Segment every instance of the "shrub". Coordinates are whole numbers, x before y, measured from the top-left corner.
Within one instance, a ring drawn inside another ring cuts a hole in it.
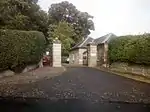
[[[112,40],[109,44],[109,56],[110,62],[116,62],[116,61],[132,63],[138,64],[142,64],[149,65],[150,63],[150,35],[148,34],[144,35],[128,36],[122,36],[118,38]]]
[[[38,63],[41,58],[42,55],[45,49],[46,42],[43,33],[35,31],[27,31],[9,30],[0,30],[0,71],[7,69],[17,70],[17,69],[21,70],[28,65],[33,64],[34,64]]]

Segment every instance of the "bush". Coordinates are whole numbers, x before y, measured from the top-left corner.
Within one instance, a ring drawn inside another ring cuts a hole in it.
[[[27,31],[9,30],[0,30],[0,71],[7,69],[11,69],[15,71],[17,70],[21,70],[27,66],[27,65],[34,64],[38,63],[41,58],[42,55],[45,49],[46,44],[45,38],[43,34],[43,33],[35,31]]]
[[[125,62],[137,64],[142,64],[149,65],[150,63],[150,35],[148,34],[144,35],[128,36],[122,36],[118,38],[112,40],[109,44],[109,56],[110,62],[114,62],[118,61],[121,62]]]

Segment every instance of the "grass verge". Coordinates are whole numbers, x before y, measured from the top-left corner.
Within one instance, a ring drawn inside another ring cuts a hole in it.
[[[112,70],[104,68],[99,68],[97,66],[97,69],[99,69],[99,70],[107,72],[112,73],[116,75],[123,76],[124,77],[138,81],[146,83],[149,83],[150,85],[150,78],[149,78],[145,76],[141,76],[137,74],[127,72],[116,70]]]

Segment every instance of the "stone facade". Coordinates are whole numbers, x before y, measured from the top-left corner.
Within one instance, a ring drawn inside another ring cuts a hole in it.
[[[78,64],[82,65],[97,66],[101,66],[108,67],[108,44],[110,40],[117,37],[117,36],[113,35],[115,34],[110,33],[108,34],[103,36],[96,39],[94,39],[90,37],[85,38],[83,41],[81,41],[74,46],[71,50],[73,50],[70,53],[70,64]],[[85,51],[87,51],[88,48],[88,51],[89,51],[86,55]],[[87,47],[88,44],[91,44],[88,47],[87,49]],[[93,55],[94,53],[94,57]],[[83,58],[84,56],[84,60]]]
[[[88,65],[90,67],[99,66],[108,67],[108,45],[107,43],[104,43],[96,45],[94,44],[89,44],[87,45],[87,49],[85,48],[79,48],[70,52],[69,59],[70,59],[69,62],[70,64],[79,65]],[[82,59],[85,58],[87,59]]]
[[[103,44],[98,44],[97,47],[97,60],[98,58],[97,62],[98,67],[99,66],[108,67],[108,44],[106,43],[101,43]]]
[[[52,54],[53,60],[52,58],[53,62],[52,60],[52,66],[55,67],[61,67],[61,43],[59,42],[54,42],[52,48],[52,52],[53,50]]]
[[[77,62],[78,56],[78,49],[71,51],[69,55],[69,64],[78,64],[78,60]]]
[[[69,57],[69,62],[70,64],[79,65],[83,65],[83,53],[88,49],[83,48],[79,48],[79,49],[74,50],[70,52]]]
[[[88,52],[87,56],[88,64],[89,67],[93,67],[97,66],[97,45],[91,44],[86,45],[88,46]]]
[[[87,67],[88,63],[87,56],[87,52],[86,50],[83,54],[83,65],[86,65]]]
[[[102,66],[104,62],[104,44],[98,44],[97,47],[97,66]]]
[[[83,53],[88,50],[86,49],[80,48],[79,51],[79,65],[83,65]]]
[[[106,41],[104,44],[104,62],[103,66],[105,67],[109,67],[108,58],[108,43]]]

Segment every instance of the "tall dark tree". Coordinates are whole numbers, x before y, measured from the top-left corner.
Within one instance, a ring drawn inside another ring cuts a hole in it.
[[[46,12],[42,11],[37,3],[39,1],[37,0],[0,0],[0,29],[10,29],[27,30],[36,30],[41,31],[46,35],[48,30],[47,21],[48,23],[48,18]]]
[[[82,12],[76,9],[76,8],[73,4],[66,1],[63,2],[54,4],[52,4],[48,12],[49,16],[49,19],[48,24],[59,24],[59,22],[64,21],[68,22],[68,23],[72,24],[75,32],[75,35],[72,37],[75,42],[79,41],[83,38],[85,38],[90,34],[90,30],[94,30],[94,24],[92,20],[93,17],[86,12]]]

